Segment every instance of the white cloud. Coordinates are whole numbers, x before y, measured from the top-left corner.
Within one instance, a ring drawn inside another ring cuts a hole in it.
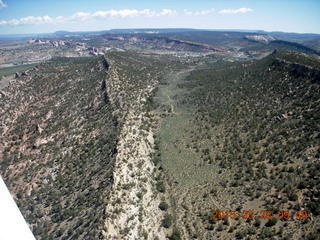
[[[250,8],[240,8],[238,9],[224,9],[220,11],[219,10],[219,14],[238,14],[251,12],[254,10]]]
[[[58,18],[57,16],[55,20],[59,22],[61,22],[65,21],[65,17],[63,16],[58,16]]]
[[[108,18],[129,18],[143,16],[149,16],[147,17],[153,16],[157,13],[148,9],[141,10],[131,9],[124,9],[122,10],[113,10],[99,11],[92,14],[93,17]]]
[[[157,15],[160,16],[172,16],[177,15],[177,11],[175,10],[168,9],[164,9]]]
[[[22,18],[18,20],[20,24],[36,24],[49,23],[53,22],[53,19],[51,17],[47,16],[33,17],[35,16],[27,16],[29,17]]]
[[[170,9],[164,9],[160,11],[156,11],[148,9],[136,10],[138,9],[123,9],[121,10],[114,10],[98,11],[93,13],[83,12],[77,12],[72,15],[68,17],[60,16],[54,18],[49,16],[30,16],[18,19],[4,20],[0,20],[0,26],[7,25],[13,25],[13,26],[17,25],[36,24],[55,23],[81,21],[86,21],[91,19],[110,18],[124,18],[147,17],[153,17],[172,16],[176,15],[177,11]]]
[[[11,25],[15,26],[18,25],[35,24],[51,23],[54,22],[55,19],[52,18],[48,16],[41,16],[37,17],[33,16],[29,16],[27,17],[26,17],[18,19],[12,19],[8,21],[0,21],[0,25]]]
[[[215,12],[215,10],[214,9],[210,9],[198,11],[189,11],[191,10],[184,9],[184,14],[188,15],[189,16],[199,16],[211,14]]]
[[[7,7],[7,5],[1,0],[0,1],[0,9],[3,8]]]
[[[83,21],[87,20],[91,18],[91,14],[90,13],[82,12],[78,12],[74,14],[68,19],[73,20],[79,20]]]
[[[171,16],[176,15],[177,12],[175,10],[167,9],[163,9],[162,11],[158,12],[148,9],[139,10],[133,9],[124,9],[122,10],[114,10],[98,11],[92,14],[92,17],[107,18],[124,18],[143,17],[152,17],[167,16]]]

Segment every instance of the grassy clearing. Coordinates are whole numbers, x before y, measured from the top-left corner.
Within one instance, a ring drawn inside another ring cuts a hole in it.
[[[38,64],[28,64],[26,65],[22,65],[10,67],[2,68],[0,68],[0,80],[3,76],[4,77],[15,74],[17,72],[21,72],[29,69],[32,68]]]

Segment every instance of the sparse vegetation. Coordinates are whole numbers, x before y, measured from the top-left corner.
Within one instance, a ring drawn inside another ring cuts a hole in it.
[[[24,65],[0,69],[0,125],[2,155],[0,171],[37,239],[108,239],[108,227],[116,234],[144,239],[159,239],[159,233],[171,239],[254,239],[293,238],[292,232],[301,227],[294,237],[298,238],[315,239],[319,230],[315,227],[319,221],[319,142],[319,52],[304,45],[263,36],[268,44],[247,33],[197,31],[193,32],[146,34],[105,34],[101,36],[87,36],[83,46],[84,38],[75,36],[63,40],[66,44],[53,47],[58,42],[47,40],[40,44],[23,44],[12,50],[6,47],[0,50],[1,60],[11,64],[20,64],[26,62],[28,54],[33,53],[38,56],[36,61],[49,60],[35,65]],[[241,211],[251,209],[269,209],[274,217],[264,221],[256,215],[254,219],[226,216],[221,219],[212,219],[212,209]],[[277,210],[295,211],[306,209],[311,216],[301,222],[292,216],[286,220],[277,221]],[[98,55],[107,54],[99,57],[63,58],[47,59],[47,55],[56,56]],[[18,72],[15,81],[4,76]]]
[[[299,196],[303,195],[303,207],[317,216],[316,204],[314,192],[319,181],[310,181],[311,177],[320,175],[314,171],[318,148],[316,137],[319,129],[316,123],[319,113],[318,106],[314,103],[319,95],[319,84],[316,79],[320,70],[307,65],[315,66],[316,58],[300,57],[299,53],[283,52],[276,52],[259,61],[230,63],[219,60],[203,69],[192,71],[188,74],[173,77],[169,85],[161,86],[156,96],[159,114],[163,114],[167,106],[174,109],[163,122],[159,134],[161,165],[169,177],[169,183],[174,187],[171,191],[176,201],[184,205],[174,205],[178,215],[185,216],[179,226],[188,229],[195,229],[199,222],[203,222],[195,231],[188,231],[192,235],[196,230],[197,235],[207,239],[213,236],[206,228],[207,220],[200,219],[195,213],[208,211],[216,202],[225,209],[236,209],[240,206],[255,206],[256,201],[261,202],[260,207],[272,211],[276,215],[278,209],[288,209],[294,204],[296,210],[302,206],[297,204]],[[254,224],[256,230],[251,235],[262,233],[262,237],[273,236],[273,231],[262,230],[260,219],[247,224]],[[213,232],[225,237],[224,223],[219,221]],[[288,221],[288,227],[283,229],[284,233],[289,233],[294,224]],[[273,218],[265,224],[272,228],[278,219]],[[230,232],[229,237],[234,236],[236,231],[238,237],[244,233],[237,230]],[[210,195],[213,185],[217,189]],[[243,222],[237,228],[243,227]]]
[[[6,90],[11,94],[1,98],[1,107],[5,122],[9,130],[4,134],[4,141],[9,144],[5,147],[4,164],[0,164],[0,171],[12,192],[17,192],[17,202],[23,214],[30,225],[37,239],[70,238],[81,238],[100,239],[104,217],[104,210],[106,203],[107,194],[111,185],[112,169],[114,158],[118,130],[117,121],[112,115],[113,107],[103,101],[100,86],[105,77],[104,68],[101,64],[102,59],[96,58],[58,58],[47,63],[39,65],[37,70],[32,70],[28,76],[22,76],[18,81],[24,84],[13,86]],[[14,114],[18,116],[15,120],[11,118]],[[9,164],[12,171],[7,171]]]

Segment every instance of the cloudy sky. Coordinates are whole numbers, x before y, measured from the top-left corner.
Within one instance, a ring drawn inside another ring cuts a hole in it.
[[[85,31],[106,30],[116,28],[181,28],[222,29],[238,29],[314,33],[320,33],[320,0],[314,0],[160,0],[67,0],[0,0],[0,34],[23,33],[46,33],[60,30],[79,31]]]

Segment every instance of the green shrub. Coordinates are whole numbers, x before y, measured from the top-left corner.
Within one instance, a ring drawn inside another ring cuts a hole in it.
[[[158,191],[163,193],[164,191],[165,193],[165,186],[163,182],[161,181],[159,181],[158,183],[157,181],[156,188]]]
[[[261,221],[259,217],[256,217],[255,220],[254,225],[255,227],[259,227],[261,225]]]
[[[170,240],[181,240],[181,236],[180,231],[176,228],[174,228],[171,237],[170,235]]]
[[[162,211],[166,211],[168,209],[168,205],[165,201],[161,201],[159,205],[159,207]]]
[[[166,214],[162,222],[162,226],[166,228],[169,228],[172,224],[173,218],[170,214]]]
[[[269,219],[265,225],[266,227],[270,227],[275,225],[277,222],[277,218],[273,217],[274,218]]]

